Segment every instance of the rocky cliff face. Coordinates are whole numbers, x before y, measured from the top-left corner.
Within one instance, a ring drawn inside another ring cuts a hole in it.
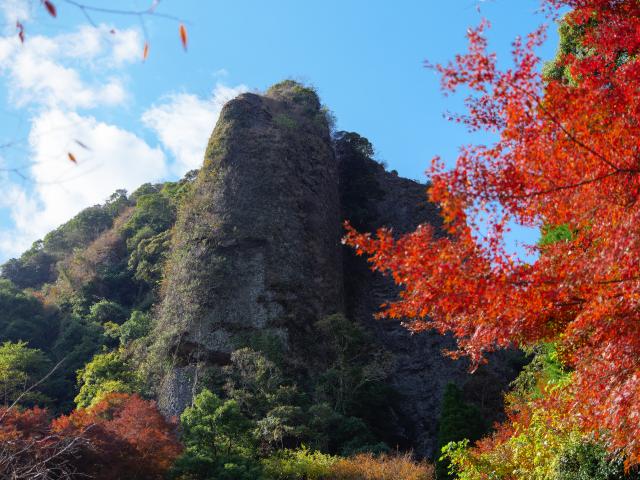
[[[190,401],[199,366],[226,362],[239,336],[255,331],[270,332],[286,341],[293,333],[298,339],[318,319],[341,310],[343,302],[340,251],[340,214],[337,167],[326,119],[315,93],[292,82],[273,87],[265,96],[246,93],[229,102],[224,108],[209,143],[204,164],[191,194],[179,214],[157,330],[156,348],[162,348],[171,362],[160,387],[160,405],[166,411],[178,414]]]
[[[468,373],[468,364],[465,360],[454,361],[442,354],[443,350],[449,350],[455,347],[453,339],[434,332],[410,333],[398,321],[374,319],[382,303],[394,298],[399,291],[390,278],[371,271],[363,257],[356,257],[350,249],[343,250],[346,314],[365,326],[393,356],[395,361],[390,380],[401,399],[395,405],[397,437],[402,438],[419,454],[432,458],[436,457],[437,430],[442,398],[446,385],[451,382],[462,388],[467,399],[479,406],[489,423],[497,420],[501,411],[502,393],[518,373],[518,356],[513,353],[502,353],[494,356],[489,364],[480,368],[473,376]],[[374,231],[381,227],[390,227],[398,234],[413,231],[421,222],[441,226],[441,219],[435,205],[427,202],[426,185],[400,177],[394,172],[388,172],[378,163],[370,159],[372,148],[368,141],[353,133],[340,135],[336,140],[335,149],[340,168],[342,215],[361,231]]]
[[[341,134],[332,141],[326,118],[315,93],[293,82],[284,82],[271,88],[265,95],[244,94],[225,105],[207,149],[204,165],[189,196],[179,213],[151,350],[163,363],[158,385],[160,406],[166,413],[177,414],[188,405],[198,384],[206,383],[205,374],[207,367],[225,364],[240,339],[259,331],[282,339],[292,357],[305,358],[305,343],[314,343],[311,325],[327,315],[341,311],[367,327],[395,359],[391,382],[400,395],[394,421],[397,438],[402,438],[420,454],[430,456],[434,453],[440,403],[445,385],[452,381],[466,387],[481,402],[494,402],[512,373],[503,361],[498,369],[470,380],[464,362],[452,362],[441,355],[441,349],[451,346],[451,340],[434,334],[411,335],[396,322],[374,320],[372,316],[382,302],[394,297],[396,290],[389,280],[369,271],[365,261],[340,247],[342,218],[350,218],[357,227],[369,229],[384,225],[402,233],[422,222],[439,223],[437,209],[426,201],[425,186],[387,172],[373,160],[370,143],[355,134]]]

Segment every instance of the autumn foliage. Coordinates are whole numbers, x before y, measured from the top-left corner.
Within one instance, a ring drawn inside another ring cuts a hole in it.
[[[498,140],[494,144],[462,147],[454,169],[446,171],[438,158],[432,163],[430,198],[441,205],[445,233],[423,224],[414,232],[396,239],[390,230],[379,230],[375,236],[359,233],[347,225],[347,243],[369,257],[374,269],[390,273],[403,290],[398,300],[385,306],[384,316],[407,319],[407,326],[415,332],[431,328],[455,334],[459,348],[456,353],[470,356],[474,364],[482,363],[485,353],[499,348],[555,341],[564,363],[574,371],[570,400],[561,407],[579,421],[581,429],[594,433],[613,450],[623,449],[629,464],[640,463],[640,234],[640,60],[640,2],[617,0],[545,0],[546,7],[553,16],[566,6],[572,9],[563,20],[578,34],[579,48],[561,53],[555,63],[564,75],[543,77],[535,50],[544,39],[544,28],[513,44],[513,68],[500,70],[495,55],[488,51],[484,23],[469,33],[469,52],[458,56],[450,64],[433,66],[441,75],[444,91],[465,90],[468,113],[453,118],[472,129],[497,133]],[[529,264],[506,252],[504,238],[511,223],[548,229],[561,226],[570,234],[563,240],[530,247],[538,259]]]
[[[28,410],[6,409],[0,412],[0,473],[3,478],[75,478],[74,475],[105,480],[126,478],[135,479],[161,479],[182,450],[175,436],[175,426],[167,422],[158,411],[153,402],[145,400],[136,395],[112,394],[90,409],[79,409],[68,415],[52,420],[46,411],[37,407]]]

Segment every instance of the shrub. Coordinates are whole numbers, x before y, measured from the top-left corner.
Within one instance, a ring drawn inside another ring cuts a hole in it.
[[[47,359],[40,350],[28,348],[26,342],[4,342],[0,347],[0,401],[5,407],[21,398],[23,402],[32,403],[46,398],[33,390],[28,397],[24,395],[28,387],[38,380],[46,373]]]
[[[50,349],[59,325],[59,320],[52,309],[48,309],[34,296],[22,291],[10,282],[0,278],[0,310],[2,314],[2,322],[0,322],[0,340],[14,342],[23,341],[27,342],[31,348],[38,348],[44,350]]]
[[[134,310],[128,320],[121,325],[118,332],[121,344],[124,345],[133,340],[147,336],[150,332],[152,327],[151,318],[149,314]]]
[[[372,454],[362,454],[352,457],[338,460],[332,467],[327,480],[397,480],[401,479],[406,480],[434,480],[434,470],[433,466],[425,462],[415,462],[409,453],[402,455],[385,455],[375,456]]]
[[[264,472],[267,479],[274,480],[296,480],[300,479],[315,480],[327,479],[330,478],[332,468],[338,460],[338,458],[318,451],[313,451],[304,446],[296,450],[284,450],[279,452],[273,456],[263,460]]]
[[[296,128],[296,121],[290,117],[284,114],[277,114],[273,119],[274,123],[281,128],[285,130],[292,130]]]
[[[612,457],[602,445],[593,442],[585,441],[581,441],[570,444],[566,447],[561,454],[557,466],[557,480],[637,480],[640,476],[637,472],[631,472],[627,475],[625,474],[623,459],[619,457]]]
[[[492,435],[481,440],[473,447],[469,447],[469,440],[449,443],[443,450],[444,455],[452,465],[458,480],[485,480],[489,478],[517,480],[555,480],[559,455],[565,446],[577,441],[581,435],[576,426],[576,419],[563,414],[561,410],[554,407],[554,398],[547,398],[527,403],[510,403],[507,395],[508,409],[508,421],[498,426]]]
[[[486,423],[482,417],[479,409],[473,405],[464,401],[462,392],[456,385],[449,383],[446,387],[444,395],[438,433],[438,444],[439,450],[450,442],[463,440],[465,438],[473,442],[481,438],[487,429]],[[449,463],[448,459],[444,458],[438,461],[436,465],[438,478],[443,480],[448,478],[452,478],[448,473],[449,467]]]
[[[88,317],[89,320],[99,324],[104,324],[108,322],[112,322],[119,325],[126,321],[129,315],[126,309],[116,302],[103,299],[94,304],[90,307],[90,311]]]
[[[118,479],[139,480],[162,480],[182,449],[176,438],[175,425],[167,421],[158,410],[155,402],[145,400],[136,395],[113,393],[104,397],[101,401],[86,409],[77,409],[69,415],[56,418],[51,425],[51,432],[63,438],[83,438],[83,445],[71,461],[75,470],[82,474],[82,478],[93,478],[97,480],[113,480]]]
[[[247,348],[243,348],[235,351],[231,355],[230,364],[223,369],[227,379],[224,389],[229,398],[236,400],[243,413],[253,419],[263,418],[275,407],[293,404],[298,393],[295,386],[285,384],[285,378],[280,368],[261,353]]]
[[[80,474],[76,476],[76,466],[71,463],[78,456],[81,449],[85,444],[80,436],[63,436],[52,434],[50,427],[50,418],[47,411],[36,407],[27,410],[0,408],[0,478],[11,479],[41,478],[45,479],[54,478],[68,479],[83,478]]]

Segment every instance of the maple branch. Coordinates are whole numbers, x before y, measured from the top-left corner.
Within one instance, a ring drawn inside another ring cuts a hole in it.
[[[44,464],[48,463],[57,457],[61,456],[68,450],[74,446],[78,442],[85,439],[84,435],[90,430],[96,426],[96,424],[92,423],[82,430],[79,435],[73,437],[70,442],[61,449],[56,451],[42,462]],[[47,439],[45,438],[43,441]]]
[[[61,0],[79,9],[83,14],[87,20],[92,26],[97,28],[97,25],[90,14],[90,12],[114,15],[129,16],[137,17],[144,35],[145,40],[148,42],[148,34],[146,25],[144,21],[144,16],[153,16],[181,23],[181,24],[190,23],[175,16],[156,12],[156,9],[161,0],[154,0],[151,6],[146,9],[140,10],[127,10],[114,8],[100,7],[87,5],[76,0]]]
[[[622,169],[607,158],[602,154],[580,140],[565,127],[562,122],[557,119],[544,105],[540,100],[539,96],[533,94],[514,84],[513,88],[523,93],[533,100],[544,114],[573,142],[580,147],[601,160],[607,165],[617,171],[624,171],[629,169]],[[635,169],[634,172],[639,173],[640,170]]]
[[[81,10],[87,19],[95,26],[95,24],[87,12],[101,13],[115,15],[122,15],[143,17],[144,16],[153,16],[183,23],[185,22],[178,17],[171,15],[156,12],[156,8],[159,3],[159,1],[153,3],[149,8],[141,10],[127,10],[92,6],[73,0],[61,0]]]
[[[618,283],[622,283],[630,281],[636,281],[640,280],[640,276],[636,276],[634,277],[618,279],[615,279],[598,281],[594,282],[595,284],[602,285]]]
[[[600,181],[613,176],[623,173],[640,173],[635,170],[622,170],[620,169],[597,177],[572,184],[558,186],[551,189],[542,190],[520,195],[504,195],[496,197],[500,200],[522,199],[549,194],[564,190],[576,188]]]
[[[601,160],[607,165],[617,171],[621,171],[621,168],[609,160],[602,154],[580,140],[573,134],[558,120],[548,111],[540,101],[536,97],[536,102],[545,115],[573,142],[577,145]]]

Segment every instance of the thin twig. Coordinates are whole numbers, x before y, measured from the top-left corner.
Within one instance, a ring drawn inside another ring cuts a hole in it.
[[[47,374],[21,393],[14,401],[10,406],[6,408],[0,417],[0,423],[5,418],[8,412],[14,408],[25,395],[41,384],[49,378],[60,366],[68,358],[66,356],[58,362]]]

